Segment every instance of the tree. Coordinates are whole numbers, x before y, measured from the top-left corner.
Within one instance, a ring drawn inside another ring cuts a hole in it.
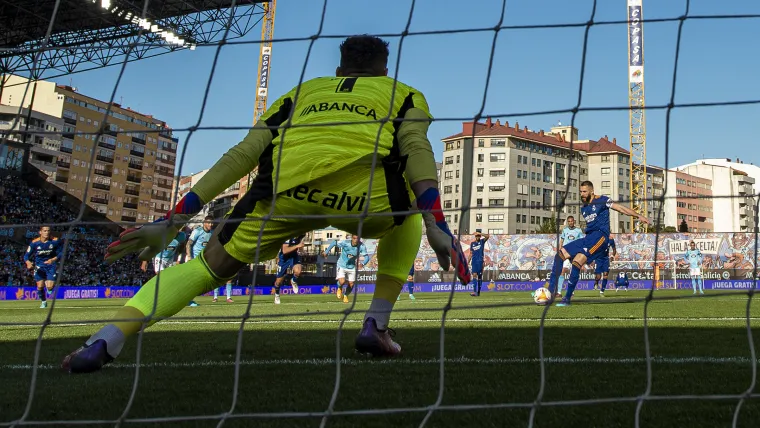
[[[550,218],[545,218],[543,222],[535,229],[535,233],[540,234],[555,234],[559,232],[557,221],[554,216]]]
[[[682,233],[688,233],[689,231],[689,229],[685,219],[682,219],[682,222],[680,223],[678,231]]]
[[[653,225],[648,225],[647,228],[647,233],[655,233],[658,231],[662,233],[674,233],[678,231],[675,227],[671,226],[665,226],[661,224],[659,224],[655,226]]]

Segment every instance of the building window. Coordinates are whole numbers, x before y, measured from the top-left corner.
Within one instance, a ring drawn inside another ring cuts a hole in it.
[[[606,175],[610,175],[611,169],[610,167],[605,167],[601,168],[601,175],[606,176]]]

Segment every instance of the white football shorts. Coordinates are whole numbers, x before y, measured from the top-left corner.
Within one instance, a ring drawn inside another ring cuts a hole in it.
[[[701,268],[697,267],[698,268],[690,268],[690,276],[701,276]]]
[[[349,269],[345,269],[341,267],[338,267],[337,270],[336,279],[346,278],[351,283],[355,282],[356,274],[356,270],[355,268]]]

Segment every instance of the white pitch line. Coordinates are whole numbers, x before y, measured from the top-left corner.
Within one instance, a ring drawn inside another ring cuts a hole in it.
[[[749,364],[753,362],[749,357],[723,357],[693,356],[691,357],[651,357],[652,363],[669,364]],[[543,360],[548,364],[630,364],[645,363],[648,359],[639,357],[622,358],[602,357],[548,357]],[[240,360],[240,366],[291,366],[295,365],[308,366],[330,366],[336,364],[336,360],[332,358],[316,358],[314,359],[282,359]],[[425,359],[354,359],[342,358],[340,364],[349,366],[398,365],[435,365],[440,364],[440,360],[435,358]],[[534,357],[489,358],[485,359],[462,357],[444,359],[445,364],[480,364],[493,365],[516,364],[539,364],[541,359]],[[190,362],[161,362],[140,364],[140,368],[172,368],[235,367],[235,361],[202,360]],[[0,366],[0,370],[32,370],[34,366],[29,364],[11,364]],[[138,365],[133,363],[127,364],[109,364],[105,369],[135,369]],[[36,367],[42,370],[49,370],[60,369],[59,365],[41,364]]]
[[[648,317],[647,320],[651,322],[688,321],[710,321],[721,322],[746,321],[747,317]],[[253,320],[249,319],[246,324],[258,325],[279,324],[339,324],[341,319],[312,320],[302,319],[298,320],[288,319]],[[446,323],[539,323],[541,318],[514,318],[492,319],[474,319],[446,319]],[[546,318],[546,322],[597,322],[601,323],[610,322],[643,322],[644,318],[640,317],[622,318],[584,318],[576,317],[574,318]],[[163,325],[206,324],[212,325],[217,324],[222,325],[226,324],[241,325],[241,320],[217,320],[199,321],[183,320],[171,321],[160,321],[150,329],[154,330]],[[441,323],[441,319],[416,319],[394,318],[391,320],[396,323]],[[102,323],[63,322],[59,323],[48,325],[48,328],[59,327],[88,326],[94,326]],[[16,325],[0,325],[0,329],[7,328],[21,328],[40,327],[42,324],[21,323]],[[350,324],[362,323],[363,319],[349,319],[344,322]],[[760,321],[760,317],[750,317],[749,321]]]

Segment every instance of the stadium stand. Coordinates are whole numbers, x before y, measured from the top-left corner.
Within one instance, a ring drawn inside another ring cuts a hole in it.
[[[33,285],[31,274],[25,267],[22,258],[28,242],[36,236],[38,225],[46,223],[66,223],[75,220],[82,202],[45,181],[44,174],[32,167],[30,172],[21,175],[4,172],[0,177],[0,224],[31,225],[36,226],[5,229],[0,237],[0,285],[6,286]],[[140,271],[140,264],[135,255],[109,266],[102,261],[106,246],[115,239],[123,228],[107,220],[103,215],[87,207],[83,219],[99,224],[87,227],[76,226],[71,231],[64,269],[60,284],[70,286],[115,285],[142,285],[152,274]],[[54,236],[61,237],[70,230],[68,226],[53,227]]]

